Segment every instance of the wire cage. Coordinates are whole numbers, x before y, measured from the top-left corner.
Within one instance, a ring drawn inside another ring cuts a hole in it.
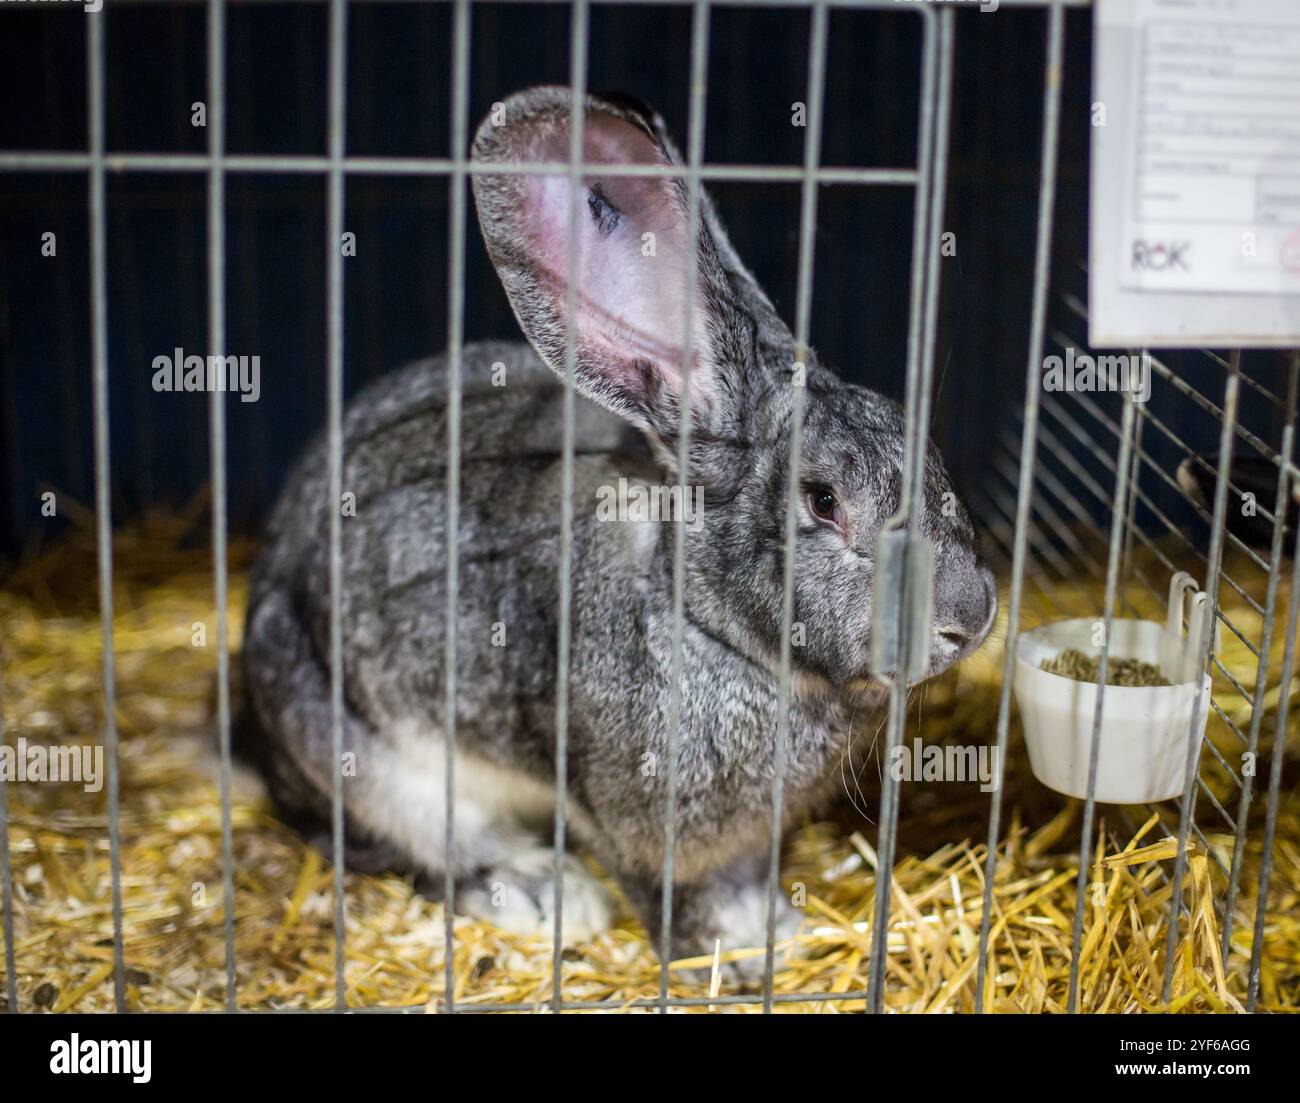
[[[1094,789],[1112,622],[1136,607],[1165,611],[1167,577],[1190,563],[1223,631],[1206,637],[1201,660],[1240,697],[1240,707],[1208,703],[1238,745],[1226,749],[1207,737],[1191,740],[1183,798],[1148,809],[1175,843],[1169,855],[1162,1000],[1171,999],[1178,939],[1196,905],[1184,890],[1190,851],[1198,847],[1217,867],[1213,904],[1220,923],[1222,956],[1250,955],[1241,1007],[1256,1009],[1300,608],[1300,556],[1287,543],[1286,513],[1300,483],[1294,441],[1300,355],[1290,353],[1272,381],[1247,374],[1240,351],[1148,355],[1153,389],[1183,404],[1176,418],[1124,396],[1053,395],[1041,387],[1043,358],[1053,348],[1079,348],[1088,305],[1067,279],[1052,279],[1067,9],[1088,7],[1087,0],[1000,0],[1007,18],[1046,8],[1045,65],[1036,74],[1042,121],[1034,243],[1007,260],[1027,270],[1032,289],[1022,390],[1015,390],[1016,421],[993,440],[975,512],[1006,588],[1007,631],[994,743],[1004,764],[1011,736],[1016,638],[1045,614],[1071,612],[1061,588],[1081,577],[1104,587],[1102,643],[1089,791],[1082,808],[1067,1010],[1079,1009],[1079,967],[1099,813]],[[84,152],[0,151],[0,174],[83,174],[88,183],[94,491],[108,804],[114,1000],[119,1012],[128,1008],[124,946],[114,623],[111,387],[107,180],[116,173],[193,174],[206,182],[207,350],[215,356],[228,352],[228,183],[239,174],[308,175],[324,181],[326,241],[343,239],[347,188],[354,177],[412,177],[446,182],[448,199],[446,303],[450,376],[447,470],[449,531],[456,531],[460,488],[461,351],[464,345],[468,187],[476,172],[566,173],[576,195],[587,166],[580,163],[592,0],[572,0],[569,47],[573,126],[567,162],[507,166],[468,159],[471,19],[475,0],[438,0],[451,7],[451,153],[443,158],[358,155],[347,152],[349,28],[360,0],[328,0],[327,146],[324,155],[227,152],[227,6],[212,0],[206,6],[207,149],[190,153],[112,152],[105,141],[105,18],[86,20],[87,142]],[[697,232],[701,188],[718,182],[781,182],[799,187],[798,262],[792,330],[799,349],[809,349],[819,196],[828,184],[911,189],[912,209],[904,406],[907,420],[901,501],[892,526],[906,530],[916,507],[934,410],[942,275],[939,247],[950,178],[957,3],[906,3],[920,27],[915,164],[850,169],[821,163],[829,21],[834,9],[898,9],[897,0],[778,0],[808,11],[807,122],[798,165],[710,163],[703,158],[711,19],[720,8],[777,6],[767,0],[680,0],[690,10],[689,118],[682,166],[598,167],[603,174],[671,176],[682,179]],[[217,612],[215,718],[219,739],[226,1008],[237,1009],[228,546],[228,414],[224,396],[214,391],[209,404],[212,578]],[[777,783],[772,794],[764,979],[759,992],[684,998],[670,994],[668,967],[660,969],[658,995],[631,1002],[650,1009],[744,1005],[770,1011],[784,1003],[849,1002],[885,1011],[889,938],[870,938],[865,984],[829,994],[774,990],[786,721],[776,738]],[[564,877],[574,447],[574,305],[571,279],[568,318],[558,684],[554,837],[556,882]],[[331,247],[325,277],[325,386],[330,496],[342,497],[346,261]],[[541,1003],[456,1002],[452,899],[445,909],[445,979],[440,1012],[625,1009],[629,1002],[576,1000],[563,990],[562,895],[558,890],[550,997]],[[1000,784],[989,800],[978,942],[970,953],[974,1008],[985,1010],[999,845],[1008,829]],[[343,750],[342,519],[334,509],[329,531],[331,746],[336,761]],[[1275,496],[1257,507],[1270,532],[1263,552],[1233,531],[1228,515],[1242,494],[1232,463],[1242,448],[1276,472]],[[877,883],[870,931],[889,931],[900,816],[900,782],[887,771],[882,782],[877,841]],[[335,769],[332,798],[335,1007],[351,1010],[345,986],[344,778]],[[793,462],[785,524],[785,587],[779,668],[783,719],[792,689],[793,580],[798,464]],[[453,540],[448,545],[445,662],[449,748],[455,761],[458,558]],[[0,849],[8,1009],[18,1011],[14,889],[8,843]],[[1251,839],[1260,842],[1253,937],[1234,942],[1234,921]],[[889,680],[884,752],[902,747],[911,730],[906,679]],[[882,620],[899,655],[926,625],[903,603],[901,582],[892,615]],[[674,752],[668,774],[664,883],[673,883],[673,829],[679,760]],[[1222,659],[1223,642],[1246,649],[1258,669],[1250,687]],[[1205,392],[1186,381],[1184,357],[1212,365],[1222,385]],[[667,963],[674,894],[664,893],[660,926],[648,934]],[[1188,439],[1188,418],[1213,426],[1218,452],[1204,457]],[[1188,463],[1211,493],[1200,498],[1168,470],[1170,457]],[[1170,494],[1190,503],[1199,525],[1192,534],[1169,515]],[[449,865],[454,833],[454,766],[447,771],[446,843]],[[679,582],[673,628],[675,669],[681,675],[683,611]],[[1219,596],[1229,591],[1254,614],[1250,624],[1236,623]],[[7,789],[0,785],[0,828],[9,840]],[[680,677],[670,713],[675,739],[681,711]],[[1275,732],[1266,768],[1252,768],[1265,752],[1269,729]],[[685,544],[677,539],[674,566],[681,579]],[[682,448],[689,432],[689,410],[683,409]],[[905,556],[902,576],[921,568]]]

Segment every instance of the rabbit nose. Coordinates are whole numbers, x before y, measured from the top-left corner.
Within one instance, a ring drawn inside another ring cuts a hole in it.
[[[996,588],[992,572],[981,564],[972,564],[965,569],[949,572],[937,580],[935,599],[934,636],[937,648],[950,662],[969,654],[982,642],[990,629],[996,613]]]
[[[970,634],[962,628],[949,626],[937,628],[937,635],[945,642],[953,644],[959,648],[965,645],[970,640]]]

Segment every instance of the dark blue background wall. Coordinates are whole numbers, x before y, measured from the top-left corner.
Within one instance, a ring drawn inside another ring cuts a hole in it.
[[[1045,18],[1041,12],[1005,9],[995,14],[959,13],[949,203],[943,226],[957,233],[957,258],[944,261],[935,431],[960,482],[975,495],[988,476],[990,440],[1010,426],[1022,404],[1038,165]],[[0,174],[0,527],[0,552],[14,553],[41,529],[38,493],[47,486],[89,503],[92,494],[87,189],[83,174]],[[154,393],[152,358],[173,349],[206,352],[205,176],[194,174],[112,174],[108,186],[108,292],[115,517],[120,520],[149,503],[184,504],[208,479],[207,396]],[[255,529],[294,454],[324,422],[324,180],[318,176],[232,174],[227,178],[229,351],[262,356],[262,401],[229,405],[231,523]],[[88,18],[104,18],[108,45],[107,138],[110,151],[205,151],[207,132],[190,126],[190,104],[206,97],[205,5],[109,2],[107,15],[87,16],[71,4],[0,9],[0,149],[83,149],[86,144],[85,26]],[[349,177],[345,226],[358,234],[358,256],[346,262],[346,385],[349,393],[388,368],[443,348],[446,331],[447,187],[441,179]],[[905,361],[912,196],[906,188],[829,187],[822,190],[817,225],[813,339],[823,356],[853,379],[900,395]],[[451,7],[445,4],[353,3],[349,11],[348,153],[443,156],[449,153]],[[326,7],[258,3],[228,9],[228,151],[319,154],[325,152]],[[709,161],[798,164],[805,131],[790,125],[791,102],[806,99],[808,11],[724,8],[713,10],[706,152]],[[914,164],[921,21],[902,9],[831,14],[823,164],[892,166]],[[686,129],[690,9],[600,4],[591,13],[589,86],[633,93],[658,106],[680,138]],[[566,5],[489,4],[474,11],[470,107],[475,122],[501,97],[530,83],[568,80],[569,11]],[[1054,282],[1081,291],[1085,250],[1090,28],[1088,12],[1070,14]],[[788,319],[793,317],[799,186],[745,183],[712,189],[737,244]],[[515,335],[515,323],[471,225],[466,308],[467,337]],[[1152,406],[1204,451],[1215,448],[1214,422],[1163,389]],[[1211,395],[1221,392],[1223,372],[1200,357],[1179,358],[1190,382]],[[1277,440],[1272,406],[1247,404],[1243,415],[1265,439]],[[1276,356],[1251,358],[1251,371],[1280,388]],[[58,234],[58,258],[40,257],[40,234]],[[1153,441],[1153,455],[1172,470],[1182,456]],[[1081,339],[1082,326],[1055,310],[1053,318]]]

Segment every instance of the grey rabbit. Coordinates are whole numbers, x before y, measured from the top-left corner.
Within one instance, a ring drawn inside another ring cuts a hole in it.
[[[787,825],[832,794],[869,663],[875,537],[899,504],[905,420],[897,403],[841,379],[810,354],[800,380],[793,336],[731,246],[707,195],[702,195],[694,297],[688,485],[702,488],[703,508],[687,527],[672,954],[763,945],[778,693],[786,493],[794,386],[805,386],[801,500],[795,554],[793,679],[784,798]],[[528,343],[470,343],[463,351],[453,879],[457,909],[513,930],[549,932],[553,916],[551,829],[554,813],[563,407],[570,187],[567,175],[475,174],[472,189],[486,245]],[[668,770],[675,523],[607,519],[597,507],[612,486],[676,486],[689,228],[686,184],[669,176],[597,175],[583,180],[576,318],[576,398],[567,787],[569,832],[616,880],[658,944]],[[343,490],[355,496],[355,515],[342,518],[343,743],[353,765],[343,780],[350,862],[395,865],[445,883],[445,639],[447,604],[447,359],[412,364],[366,388],[344,413]],[[331,789],[329,510],[326,444],[310,448],[280,496],[251,585],[243,649],[246,725],[284,815],[327,823]],[[931,675],[967,656],[988,634],[997,598],[968,513],[931,448],[916,523],[937,549]],[[568,161],[571,91],[548,85],[513,94],[476,132],[473,158],[488,163]],[[660,116],[629,98],[587,96],[583,156],[592,164],[680,164]],[[565,940],[585,938],[609,925],[613,907],[599,880],[568,855],[562,889]],[[777,937],[792,935],[801,915],[781,897]]]

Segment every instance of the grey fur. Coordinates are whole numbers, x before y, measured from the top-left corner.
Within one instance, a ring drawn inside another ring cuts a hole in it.
[[[703,198],[697,305],[706,334],[698,362],[707,386],[693,416],[688,483],[704,487],[703,521],[688,527],[673,952],[685,954],[761,940],[763,860],[768,840],[777,705],[783,550],[794,340],[729,244],[708,197]],[[563,290],[537,263],[520,220],[522,176],[476,176],[473,189],[488,248],[531,345],[487,342],[464,348],[457,730],[469,773],[492,782],[492,770],[553,786],[562,422]],[[568,794],[575,834],[619,881],[653,932],[661,899],[672,636],[672,523],[606,523],[595,516],[598,488],[629,480],[673,485],[679,397],[651,361],[631,356],[614,383],[598,347],[579,334],[577,388],[597,403],[579,400],[575,479]],[[342,617],[346,749],[356,754],[357,772],[343,781],[349,829],[435,880],[444,876],[441,793],[428,772],[443,732],[446,593],[446,361],[413,363],[357,395],[345,415],[343,487],[356,495],[357,516],[344,518]],[[803,463],[806,480],[833,487],[850,520],[843,535],[803,509],[797,526],[795,615],[806,636],[796,650],[784,800],[787,823],[830,794],[846,739],[851,687],[868,676],[875,536],[898,504],[904,421],[898,404],[840,378],[808,356]],[[280,497],[252,583],[244,647],[247,717],[282,809],[324,818],[329,804],[328,582],[326,445],[316,441]],[[937,672],[979,646],[993,618],[992,578],[977,557],[973,527],[934,450],[928,456],[919,526],[937,549],[937,604],[931,670]],[[487,870],[539,890],[519,854],[538,843],[528,821],[545,824],[545,807],[478,808],[471,793],[464,827],[458,826],[452,874],[472,892]],[[537,88],[509,98],[503,128],[484,123],[474,142],[481,160],[550,159],[558,142],[567,150],[568,89]],[[588,212],[602,238],[639,232],[638,218],[684,217],[685,195],[678,181],[610,185],[611,204],[592,198],[604,182],[588,181]],[[644,134],[664,162],[677,158],[658,117],[634,104],[588,97],[588,121],[620,120]],[[493,363],[505,367],[506,387],[492,386]],[[738,901],[753,915],[736,929]],[[493,646],[497,625],[505,627],[506,646]],[[672,351],[681,333],[657,335]]]

